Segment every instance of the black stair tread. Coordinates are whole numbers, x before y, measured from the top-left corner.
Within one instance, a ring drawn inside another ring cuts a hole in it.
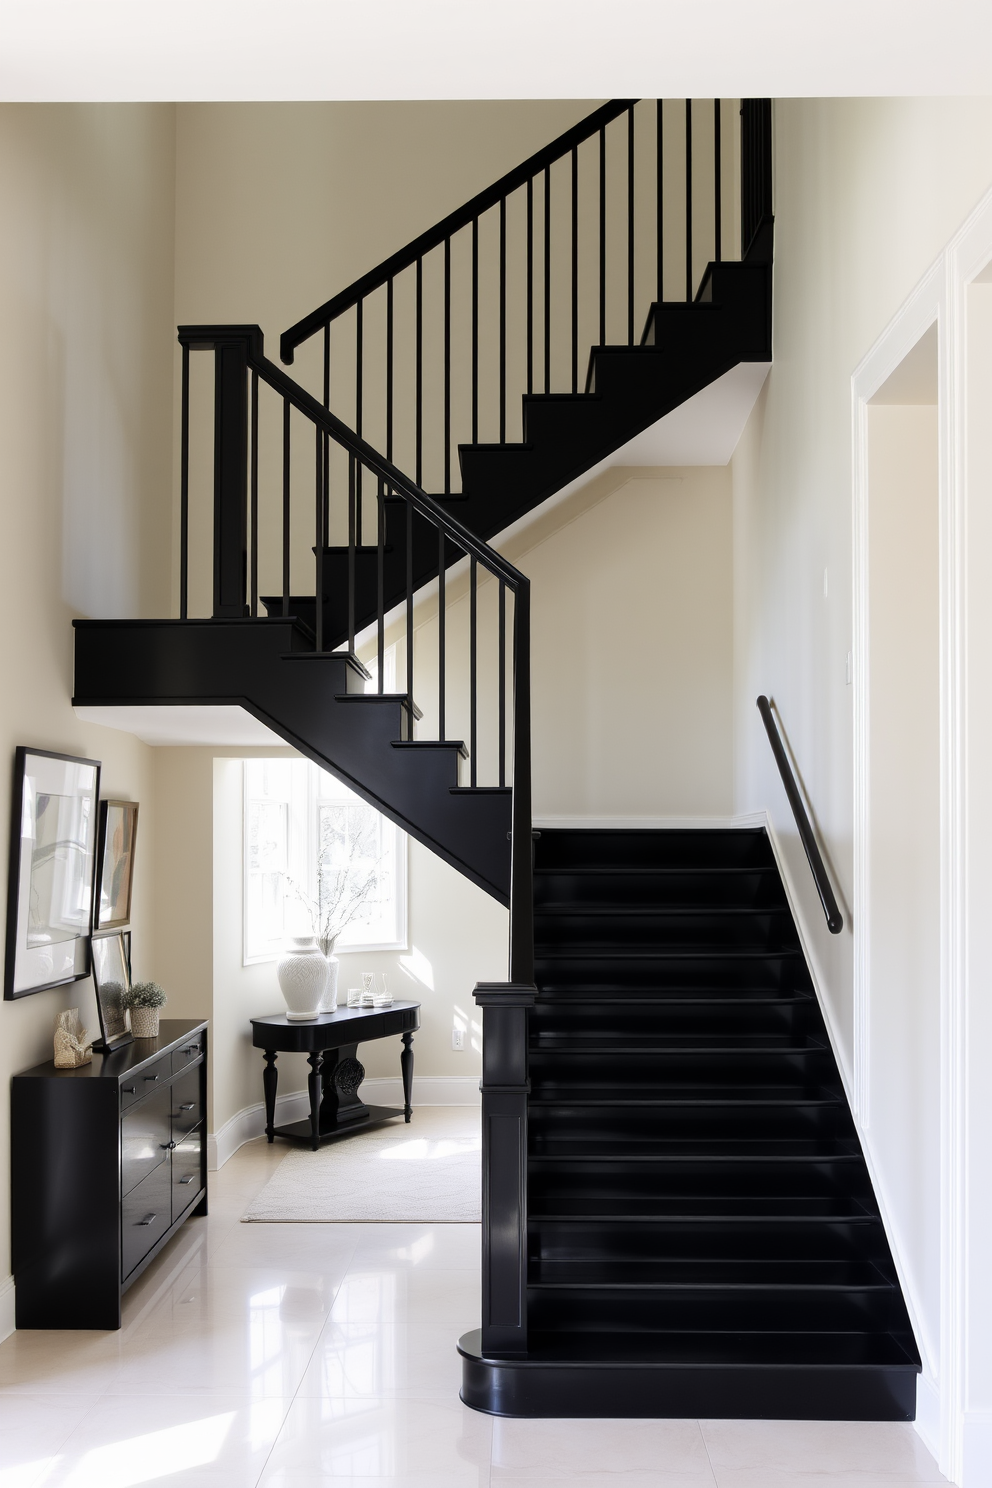
[[[463,759],[469,759],[468,748],[462,740],[446,740],[442,741],[430,740],[398,740],[392,741],[392,748],[415,751],[456,751]]]
[[[528,1287],[546,1289],[655,1290],[699,1288],[783,1291],[793,1289],[894,1291],[895,1283],[870,1260],[801,1259],[797,1260],[739,1258],[705,1260],[687,1258],[658,1261],[614,1260],[593,1262],[532,1259],[529,1266]]]
[[[584,1192],[533,1196],[529,1208],[529,1222],[558,1222],[630,1224],[658,1221],[688,1223],[722,1221],[735,1223],[751,1221],[764,1223],[773,1218],[778,1223],[805,1223],[813,1219],[833,1224],[844,1221],[880,1221],[877,1210],[869,1204],[849,1195],[793,1194],[778,1196],[709,1194],[705,1195],[626,1196]]]
[[[663,960],[682,959],[780,959],[802,957],[800,947],[774,947],[770,948],[702,943],[697,941],[645,944],[632,948],[585,942],[570,947],[542,944],[535,951],[536,959],[543,961],[568,959],[577,960],[602,960],[625,961],[653,959]]]
[[[763,1332],[759,1333],[677,1332],[635,1332],[615,1333],[584,1331],[534,1332],[528,1338],[528,1355],[535,1363],[555,1360],[567,1365],[608,1362],[638,1365],[663,1364],[679,1368],[710,1367],[788,1366],[798,1368],[889,1368],[919,1372],[919,1362],[892,1332]]]
[[[627,1164],[651,1163],[660,1160],[743,1161],[863,1160],[857,1138],[832,1136],[722,1137],[640,1137],[635,1148],[625,1134],[618,1134],[615,1140],[560,1136],[532,1138],[530,1157],[533,1162],[579,1162],[607,1160],[620,1170]]]
[[[605,876],[618,876],[627,875],[640,877],[649,876],[726,876],[768,874],[777,874],[777,869],[773,863],[748,865],[730,864],[709,864],[669,865],[639,864],[625,865],[605,863],[597,865],[535,865],[534,871],[535,877],[548,876],[560,877]]]
[[[651,917],[700,917],[719,918],[746,917],[758,919],[763,917],[789,915],[789,909],[786,903],[766,906],[740,905],[686,904],[659,905],[655,904],[619,904],[607,902],[582,901],[541,901],[535,905],[535,919],[545,916],[551,918],[571,916],[582,919],[588,916],[633,919]]]
[[[527,1106],[586,1105],[642,1105],[737,1106],[800,1105],[819,1104],[842,1107],[846,1105],[842,1094],[820,1086],[780,1085],[739,1086],[701,1081],[695,1085],[659,1082],[649,1085],[641,1084],[616,1087],[608,1084],[594,1084],[584,1078],[577,1089],[561,1083],[555,1096],[549,1092],[558,1082],[545,1079],[535,1083]]]
[[[549,1008],[589,1006],[606,1011],[616,1007],[691,1006],[707,1007],[772,1006],[788,1006],[816,1003],[812,993],[800,991],[781,993],[760,988],[745,987],[730,993],[727,989],[701,990],[697,992],[681,987],[666,988],[596,986],[590,985],[559,988],[546,984],[539,988],[536,1006]]]
[[[828,1047],[824,1041],[808,1035],[756,1033],[728,1034],[724,1033],[704,1034],[699,1033],[671,1034],[643,1031],[633,1038],[630,1032],[558,1032],[538,1030],[530,1038],[531,1052],[544,1054],[563,1053],[599,1054],[604,1053],[611,1055],[649,1053],[749,1053],[760,1054],[773,1053],[804,1054],[823,1051]]]

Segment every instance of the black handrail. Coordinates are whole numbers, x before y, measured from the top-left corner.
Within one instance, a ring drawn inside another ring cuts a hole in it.
[[[246,403],[249,384],[252,389],[251,428],[257,430],[256,389],[260,380],[283,399],[283,614],[289,613],[289,409],[294,408],[312,422],[316,432],[316,650],[322,651],[322,564],[327,532],[325,472],[328,464],[320,440],[330,441],[347,451],[351,472],[349,510],[349,567],[353,570],[355,551],[355,469],[365,469],[378,481],[378,635],[379,691],[382,687],[384,597],[381,573],[383,554],[383,509],[385,495],[397,496],[438,529],[440,604],[444,604],[445,541],[469,556],[473,610],[477,564],[499,579],[501,657],[504,643],[505,588],[513,590],[512,685],[513,706],[510,910],[510,982],[534,983],[529,579],[455,517],[265,356],[262,330],[255,325],[179,327],[178,337],[183,349],[182,405],[184,413],[182,463],[183,506],[180,611],[184,619],[188,612],[188,451],[189,351],[237,352],[239,375],[232,380]],[[230,403],[222,408],[220,375],[215,388],[215,548],[227,547],[233,559],[224,571],[233,576],[221,598],[229,604],[238,583],[237,549],[248,480],[229,481],[223,471],[232,444],[237,452],[246,441],[245,409]],[[256,449],[253,439],[251,464],[252,562],[251,606],[247,606],[243,571],[233,602],[233,613],[256,615]],[[413,580],[409,562],[410,520],[408,516],[407,620],[409,645],[412,629]],[[349,642],[355,634],[353,572],[349,584]],[[499,702],[501,726],[505,723],[504,671],[500,673]],[[442,629],[439,664],[443,699],[444,645]],[[500,785],[504,784],[502,762],[505,734],[500,740]],[[234,524],[224,530],[225,513],[234,510]],[[407,685],[411,709],[413,680],[408,673]],[[226,509],[223,505],[229,486],[234,495]],[[443,701],[440,713],[440,738],[444,738]],[[476,668],[473,654],[471,685],[475,686]],[[215,615],[220,592],[215,579]]]
[[[639,101],[635,99],[617,99],[607,103],[547,145],[342,291],[286,330],[280,338],[280,357],[285,364],[292,364],[297,346],[424,256],[544,170],[564,157]]]
[[[804,804],[776,724],[768,698],[761,694],[757,699],[757,707],[765,727],[786,793],[795,818],[800,837],[808,860],[830,933],[837,934],[842,930],[844,921],[835,896]]]

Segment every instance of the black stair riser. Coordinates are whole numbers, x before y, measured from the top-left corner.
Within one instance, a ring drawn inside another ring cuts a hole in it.
[[[775,865],[767,837],[762,830],[675,830],[668,832],[621,829],[614,830],[582,829],[567,831],[543,829],[537,844],[536,872],[538,876],[550,870],[570,872],[585,868],[600,874],[611,867],[695,869],[699,868],[758,867],[774,869]]]
[[[641,988],[662,991],[667,987],[686,989],[696,986],[719,991],[732,988],[743,996],[749,986],[766,990],[770,987],[791,991],[806,988],[800,956],[731,952],[716,956],[701,950],[691,955],[680,954],[673,950],[663,955],[619,955],[614,952],[604,954],[539,956],[536,960],[535,979],[540,992],[569,991],[591,988],[614,988],[621,993]]]
[[[601,1049],[623,1041],[625,1037],[639,1033],[652,1038],[665,1034],[681,1037],[695,1035],[711,1037],[717,1016],[724,1037],[749,1036],[765,1032],[771,1035],[819,1035],[821,1025],[809,1004],[801,1001],[782,1001],[778,1003],[739,1000],[735,1007],[719,1009],[718,1014],[681,1003],[635,1007],[619,1002],[613,1006],[591,1006],[581,1010],[582,1027],[578,1030],[574,1005],[560,1006],[545,1002],[536,1006],[531,1015],[531,1048],[553,1047],[556,1039],[576,1047],[599,1045]]]
[[[531,1327],[562,1333],[629,1333],[671,1330],[766,1332],[835,1332],[886,1331],[907,1326],[899,1291],[888,1288],[861,1291],[763,1290],[754,1292],[688,1287],[661,1295],[645,1289],[596,1292],[578,1288],[557,1290],[528,1287],[528,1314]]]
[[[848,1223],[796,1222],[786,1228],[775,1222],[701,1222],[641,1224],[633,1227],[610,1221],[531,1224],[527,1249],[532,1268],[559,1264],[616,1265],[622,1269],[627,1265],[702,1264],[707,1262],[742,1265],[749,1262],[786,1267],[807,1264],[869,1264],[883,1276],[894,1277],[881,1223],[877,1217]]]
[[[550,1143],[595,1140],[634,1153],[660,1139],[683,1140],[727,1140],[728,1126],[726,1110],[708,1108],[678,1107],[651,1111],[586,1110],[575,1108],[556,1111],[543,1108],[529,1115],[529,1150],[537,1156],[546,1155]],[[784,1110],[765,1107],[737,1111],[733,1125],[734,1139],[746,1141],[792,1139],[796,1140],[838,1138],[856,1140],[849,1114],[840,1105],[833,1107],[799,1106]]]
[[[538,915],[549,907],[585,906],[606,907],[610,905],[632,906],[662,904],[669,908],[753,909],[776,910],[786,906],[776,874],[770,868],[724,873],[702,870],[689,874],[681,870],[663,872],[646,869],[581,874],[547,870],[535,874],[535,908]]]

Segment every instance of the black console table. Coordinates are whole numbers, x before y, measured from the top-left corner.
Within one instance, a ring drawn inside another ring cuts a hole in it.
[[[266,1134],[270,1144],[276,1136],[317,1149],[322,1141],[386,1122],[402,1115],[408,1123],[412,1115],[413,1035],[420,1027],[419,1002],[401,1001],[383,1009],[341,1008],[308,1021],[290,1021],[284,1013],[251,1019],[253,1045],[264,1051],[263,1081],[266,1113]],[[400,1058],[404,1097],[403,1109],[369,1106],[360,1099],[359,1088],[366,1072],[357,1057],[357,1044],[400,1034],[403,1046]],[[275,1122],[277,1079],[276,1059],[281,1051],[308,1054],[310,1119],[276,1127]]]
[[[158,1038],[138,1039],[77,1069],[57,1069],[51,1061],[14,1076],[11,1089],[12,1207],[12,1253],[17,1328],[112,1329],[121,1327],[121,1297],[190,1216],[207,1213],[206,1126],[206,1022],[162,1019]]]

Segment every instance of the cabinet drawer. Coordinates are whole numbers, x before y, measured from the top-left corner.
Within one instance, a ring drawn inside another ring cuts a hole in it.
[[[199,1059],[205,1052],[205,1035],[203,1031],[192,1036],[189,1041],[173,1052],[171,1056],[172,1074],[178,1073],[195,1060]]]
[[[128,1193],[169,1157],[172,1136],[171,1123],[172,1087],[165,1085],[125,1112],[121,1119],[121,1195]]]
[[[169,1228],[171,1223],[171,1164],[162,1163],[127,1195],[122,1201],[122,1280],[128,1275]]]
[[[202,1125],[176,1145],[172,1158],[172,1216],[174,1221],[202,1191],[202,1159],[204,1136],[204,1129]]]
[[[120,1102],[122,1111],[142,1100],[159,1085],[164,1085],[171,1075],[171,1062],[168,1056],[163,1056],[142,1069],[121,1078],[120,1085]]]
[[[197,1065],[173,1080],[171,1090],[172,1138],[178,1142],[204,1120],[205,1113],[202,1107],[201,1086],[201,1075],[202,1065]]]

